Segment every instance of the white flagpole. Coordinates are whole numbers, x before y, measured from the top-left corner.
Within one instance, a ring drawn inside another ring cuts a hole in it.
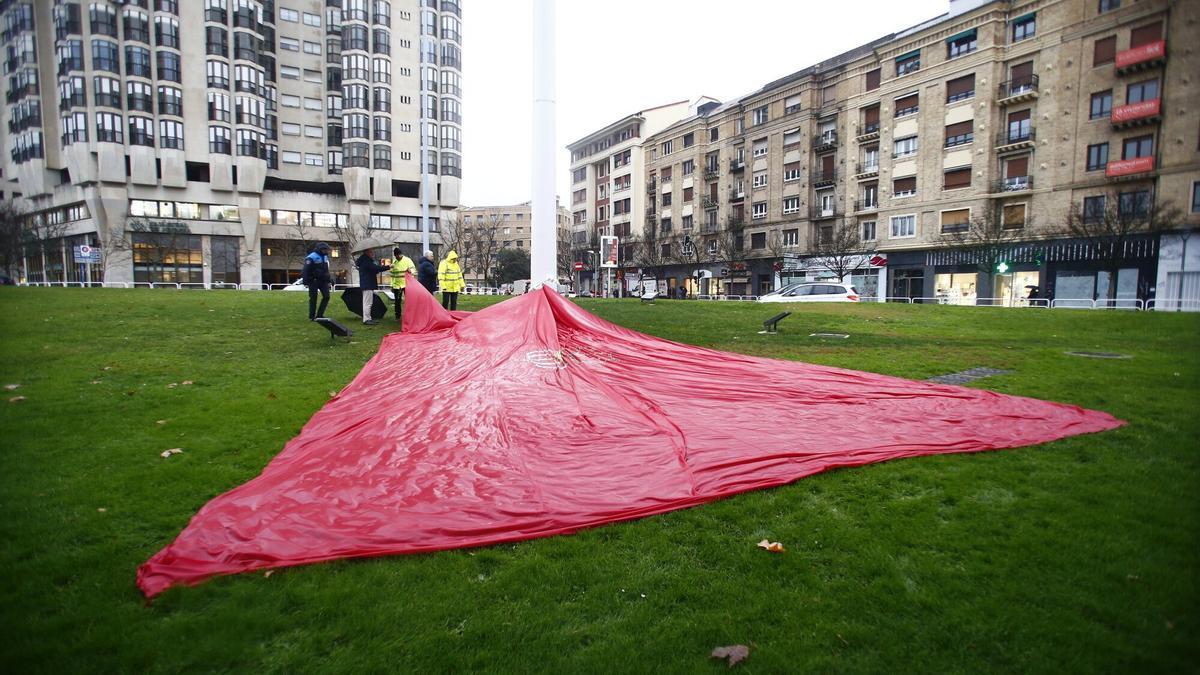
[[[533,139],[531,201],[532,221],[531,244],[531,284],[536,287],[548,282],[557,286],[557,246],[556,205],[554,184],[555,156],[555,0],[533,0]]]

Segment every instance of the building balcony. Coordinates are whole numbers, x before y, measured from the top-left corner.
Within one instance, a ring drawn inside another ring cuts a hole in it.
[[[652,193],[656,191],[658,186],[656,178],[649,178],[647,181],[647,192]]]
[[[1022,176],[1018,177],[1011,177],[999,180],[994,183],[992,187],[992,193],[1004,193],[1017,192],[1031,190],[1033,185],[1033,180],[1032,176]]]
[[[838,135],[835,129],[818,135],[813,138],[812,147],[813,151],[820,151],[835,148],[838,142]]]
[[[1153,99],[1119,106],[1112,109],[1110,119],[1113,129],[1156,123],[1161,119],[1161,98]]]
[[[1142,70],[1155,67],[1165,62],[1166,58],[1165,40],[1160,40],[1116,53],[1114,62],[1116,72],[1120,74]]]
[[[836,169],[829,171],[822,171],[814,172],[812,175],[811,185],[814,187],[822,187],[831,185],[836,181],[837,173]]]
[[[745,224],[745,219],[744,215],[731,215],[727,220],[727,224],[729,228],[733,229],[742,228]]]
[[[996,141],[996,148],[998,152],[1005,153],[1022,150],[1034,147],[1036,138],[1035,130],[1032,126],[1028,128],[1014,129],[1009,129],[1001,131],[997,136]]]
[[[1148,156],[1125,160],[1111,161],[1106,165],[1105,174],[1107,178],[1115,178],[1140,174],[1153,171],[1155,167],[1154,156]]]
[[[729,164],[731,172],[742,172],[745,168],[745,161],[742,159],[731,159]]]
[[[649,224],[653,224],[657,222],[657,214],[651,211],[646,214],[645,222]]]
[[[837,206],[825,206],[815,205],[810,208],[810,220],[817,220],[828,219],[841,217],[843,214]]]
[[[701,202],[702,200],[702,208],[707,209],[714,209],[719,207],[719,201],[715,197],[707,196],[703,196]]]
[[[717,179],[720,173],[719,166],[706,166],[703,175],[706,180],[710,180]]]
[[[877,211],[879,207],[878,204],[878,197],[874,197],[869,199],[862,199],[854,201],[854,212],[859,213]]]
[[[874,122],[869,124],[864,124],[856,128],[856,133],[855,140],[860,143],[878,139],[880,134],[880,122]]]
[[[658,212],[657,211],[656,206],[652,204],[646,207],[646,214],[648,215],[652,215]]]
[[[878,161],[868,163],[866,162],[859,162],[856,168],[855,178],[859,180],[867,179],[878,176],[879,172],[879,165]]]
[[[744,200],[745,196],[745,191],[742,189],[732,188],[729,193],[729,200],[732,202],[738,202]]]
[[[996,102],[999,106],[1004,106],[1038,98],[1039,88],[1039,76],[1035,74],[1013,79],[1000,83],[998,96]]]

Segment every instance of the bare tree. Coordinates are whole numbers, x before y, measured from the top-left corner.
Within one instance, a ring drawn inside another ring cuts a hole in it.
[[[556,218],[556,266],[558,278],[560,282],[564,279],[568,279],[573,287],[574,273],[571,236],[569,227],[562,228],[558,227]]]
[[[1155,199],[1151,193],[1147,192],[1107,193],[1101,207],[1086,211],[1074,205],[1068,215],[1065,232],[1068,236],[1085,242],[1113,281],[1108,286],[1108,300],[1115,300],[1117,292],[1116,274],[1135,256],[1134,243],[1146,235],[1167,229],[1184,221],[1184,213],[1170,201]]]
[[[809,251],[812,262],[836,276],[839,282],[843,282],[848,275],[861,264],[862,257],[873,249],[871,243],[863,241],[858,223],[843,219],[831,225],[814,227],[813,235],[809,243]]]
[[[995,279],[998,265],[1012,254],[1012,245],[1019,239],[1026,228],[1032,225],[1032,218],[1027,212],[1019,226],[1006,226],[1003,214],[1003,205],[999,205],[994,209],[985,209],[964,223],[952,225],[944,224],[937,240],[945,247],[963,252],[966,259],[974,263],[979,273],[985,275],[988,281],[989,295],[994,296],[996,291]]]
[[[0,203],[0,270],[10,277],[16,277],[16,271],[22,260],[27,237],[25,230],[26,218],[22,209],[12,200],[5,200]]]
[[[648,271],[656,283],[666,278],[666,267],[676,263],[680,258],[682,241],[678,235],[673,233],[664,233],[657,227],[649,224],[641,236],[632,238],[631,242],[632,258],[629,262],[643,270],[643,278]]]
[[[150,271],[161,274],[169,268],[176,269],[178,252],[192,250],[190,238],[194,236],[186,223],[178,220],[161,220],[142,217],[132,217],[125,220],[124,227],[114,226],[108,235],[108,246],[111,251],[133,254],[136,248],[137,261],[147,266]]]
[[[497,238],[503,222],[500,212],[488,212],[477,216],[472,223],[463,225],[458,228],[456,249],[465,273],[469,273],[481,283],[488,284],[491,280],[496,256],[500,249],[500,243]]]
[[[706,257],[713,263],[719,263],[731,271],[743,266],[747,257],[745,248],[744,233],[744,220],[731,216],[727,223],[727,227],[714,234],[704,237],[704,251],[700,254],[702,259]],[[725,288],[728,296],[729,284]]]

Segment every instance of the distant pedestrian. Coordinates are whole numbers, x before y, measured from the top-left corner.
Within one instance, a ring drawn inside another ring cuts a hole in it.
[[[418,280],[421,285],[432,294],[436,292],[437,288],[437,270],[432,251],[426,250],[423,255],[418,264]]]
[[[465,282],[462,270],[458,262],[458,254],[451,249],[447,254],[445,259],[440,264],[438,270],[438,284],[442,293],[442,306],[449,310],[457,310],[457,297],[459,293],[465,286]]]
[[[362,294],[363,323],[367,325],[374,325],[378,323],[372,318],[371,311],[376,291],[378,288],[377,275],[391,268],[377,263],[374,259],[372,250],[368,249],[364,251],[356,261],[356,266],[358,270],[360,279],[359,287]]]
[[[399,247],[394,247],[393,252],[393,258],[390,271],[392,288],[394,297],[395,316],[397,322],[401,322],[404,296],[406,285],[406,273],[416,274],[416,268],[412,260],[403,254]]]
[[[319,242],[304,260],[301,275],[302,282],[308,288],[309,302],[309,308],[308,313],[310,322],[323,316],[329,301],[331,278],[329,266],[329,256],[331,249],[327,243]],[[318,309],[317,302],[317,295],[319,291],[322,299]]]

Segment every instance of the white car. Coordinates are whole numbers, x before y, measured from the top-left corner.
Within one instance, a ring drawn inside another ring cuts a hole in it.
[[[859,302],[859,293],[853,286],[847,283],[826,282],[795,283],[759,297],[759,302],[774,303],[813,302]]]

